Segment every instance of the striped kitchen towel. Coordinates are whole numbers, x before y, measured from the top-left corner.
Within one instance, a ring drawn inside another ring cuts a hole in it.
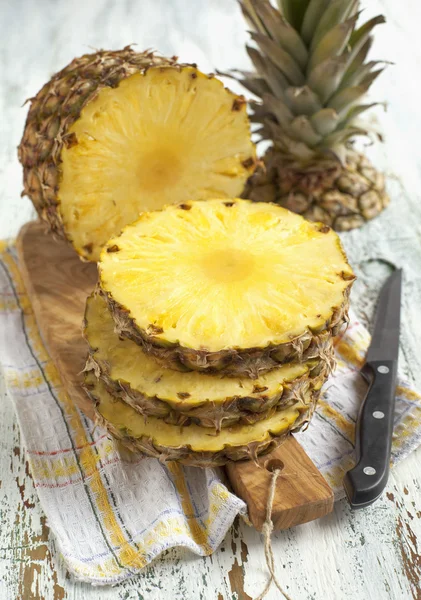
[[[96,584],[115,584],[135,574],[160,553],[173,546],[182,546],[199,555],[208,555],[217,548],[237,514],[245,514],[245,504],[227,489],[219,469],[204,470],[171,463],[165,466],[155,459],[139,457],[129,461],[120,456],[116,445],[102,428],[96,427],[78,409],[64,391],[59,376],[44,346],[20,276],[14,247],[3,243],[0,247],[0,363],[18,418],[35,486],[50,526],[69,571],[78,579]],[[297,434],[298,439],[333,488],[338,499],[343,496],[341,483],[344,472],[353,465],[353,443],[356,414],[366,389],[359,372],[370,337],[365,329],[353,316],[350,327],[336,344],[338,367],[328,384],[308,430]],[[393,461],[401,460],[421,442],[421,398],[401,378],[397,391]]]

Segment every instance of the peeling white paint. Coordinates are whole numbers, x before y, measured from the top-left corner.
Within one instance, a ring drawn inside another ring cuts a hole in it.
[[[247,35],[235,0],[90,0],[43,2],[5,0],[2,4],[2,56],[0,108],[2,116],[1,131],[0,237],[12,236],[35,213],[27,199],[21,199],[21,170],[15,157],[28,107],[20,108],[24,100],[34,94],[52,73],[75,57],[90,50],[87,46],[117,48],[135,41],[141,49],[152,46],[167,54],[178,54],[183,61],[197,61],[203,70],[249,66],[243,48]],[[42,521],[43,515],[27,469],[11,404],[0,386],[0,600],[166,600],[246,600],[257,595],[266,583],[267,573],[260,534],[241,523],[226,538],[222,547],[210,558],[199,558],[177,549],[160,558],[136,578],[117,587],[100,590],[68,580],[52,539]],[[369,152],[388,174],[392,205],[382,216],[359,231],[343,235],[343,241],[359,277],[353,292],[353,304],[362,319],[371,316],[373,304],[386,271],[382,263],[367,263],[368,258],[385,258],[405,268],[401,369],[421,390],[421,158],[418,138],[421,131],[420,40],[421,5],[414,0],[406,0],[405,5],[392,0],[370,0],[363,16],[368,17],[383,11],[389,23],[379,29],[372,57],[396,62],[374,85],[373,98],[388,99],[388,111],[377,115],[387,137],[386,145]],[[293,600],[420,600],[421,555],[421,450],[416,451],[392,473],[386,494],[371,508],[353,513],[344,501],[337,503],[333,514],[320,521],[274,535],[273,546],[280,578]],[[235,560],[241,566],[244,555],[244,593],[234,594],[229,575]],[[279,592],[272,588],[267,600],[279,599]],[[241,551],[241,539],[247,545],[247,558]]]

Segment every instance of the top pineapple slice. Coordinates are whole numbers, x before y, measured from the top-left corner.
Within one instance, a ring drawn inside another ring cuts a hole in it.
[[[169,367],[200,370],[225,368],[229,365],[232,374],[244,372],[244,367],[251,359],[259,362],[260,372],[272,367],[274,363],[302,357],[305,350],[320,343],[314,338],[330,331],[335,333],[346,317],[348,295],[354,276],[341,247],[339,239],[329,227],[309,222],[279,206],[236,199],[230,201],[220,200],[198,201],[169,206],[163,210],[143,214],[138,221],[124,229],[120,236],[112,238],[102,251],[99,264],[100,284],[115,319],[118,332],[144,345],[145,350],[161,358]]]
[[[24,193],[30,196],[39,214],[55,233],[68,238],[83,259],[96,261],[105,242],[138,216],[140,212],[159,208],[168,203],[215,197],[232,197],[240,194],[247,178],[254,169],[255,151],[251,140],[244,99],[231,93],[218,79],[203,74],[193,65],[184,65],[148,52],[138,53],[129,48],[119,51],[102,51],[76,59],[50,80],[32,101],[18,155],[24,167]]]

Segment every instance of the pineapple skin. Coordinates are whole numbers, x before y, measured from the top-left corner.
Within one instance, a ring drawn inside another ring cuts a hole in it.
[[[120,340],[114,329],[114,322],[102,297],[94,292],[87,300],[84,321],[83,335],[89,346],[89,352],[85,372],[93,372],[102,382],[109,393],[113,396],[121,399],[141,414],[161,418],[167,423],[179,426],[193,424],[218,430],[238,423],[248,425],[267,418],[277,410],[288,406],[300,400],[305,403],[310,390],[321,388],[334,368],[335,364],[332,340],[330,338],[323,356],[300,367],[286,376],[284,371],[274,373],[277,382],[275,386],[266,379],[255,380],[250,386],[242,377],[240,394],[235,380],[230,380],[232,393],[228,395],[215,392],[215,386],[222,376],[193,375],[205,391],[204,397],[198,398],[194,393],[194,389],[183,382],[186,375],[178,375],[178,385],[173,381],[174,390],[151,388],[145,379],[140,388],[133,381],[133,369],[145,372],[145,364],[142,360],[143,350],[128,340]],[[165,371],[157,363],[151,372],[150,382],[165,379]],[[121,366],[131,364],[134,357],[141,361],[129,368]],[[153,360],[144,356],[143,360],[147,360],[146,371]],[[112,373],[115,367],[119,368],[118,374]]]
[[[208,373],[216,373],[221,372],[230,377],[241,377],[246,376],[256,380],[261,374],[290,362],[303,362],[328,356],[330,352],[331,338],[338,335],[348,321],[349,299],[350,288],[344,293],[344,300],[341,306],[335,308],[330,319],[325,323],[325,327],[319,332],[306,331],[301,335],[286,343],[259,348],[236,349],[232,348],[215,352],[211,352],[204,349],[199,350],[185,347],[179,344],[167,345],[146,331],[137,327],[127,310],[121,306],[107,293],[101,290],[108,303],[109,309],[115,322],[116,331],[121,335],[130,339],[136,343],[148,354],[154,357],[161,365],[174,370],[183,372],[190,371],[200,371]]]
[[[264,168],[260,167],[249,179],[242,196],[258,202],[274,202],[312,221],[321,222],[338,231],[348,231],[362,226],[366,222],[378,216],[388,205],[390,200],[385,188],[384,175],[375,169],[366,156],[352,151],[348,151],[343,165],[339,163],[329,169],[307,172],[287,169],[275,148],[270,148],[264,156]]]
[[[18,149],[18,156],[23,168],[23,179],[24,189],[21,195],[27,195],[33,203],[39,216],[56,236],[72,241],[66,233],[58,206],[61,154],[63,147],[70,147],[76,143],[75,136],[67,133],[71,126],[80,116],[83,109],[98,93],[102,89],[108,87],[117,87],[121,81],[139,72],[143,73],[152,67],[175,67],[180,69],[187,65],[177,64],[176,57],[168,58],[157,56],[152,52],[137,53],[128,46],[121,50],[115,51],[101,50],[93,54],[87,54],[75,59],[45,84],[35,97],[29,99],[30,106],[22,139]]]
[[[97,374],[111,395],[122,400],[141,414],[163,419],[167,423],[180,426],[195,424],[205,428],[211,428],[219,431],[223,428],[238,424],[249,425],[268,418],[276,411],[287,407],[300,399],[306,403],[309,391],[318,390],[323,386],[332,370],[333,364],[333,345],[331,344],[329,357],[315,365],[308,374],[286,383],[281,393],[271,396],[262,392],[251,397],[246,396],[226,398],[223,403],[208,402],[196,407],[183,407],[182,403],[176,407],[169,404],[164,400],[152,395],[148,395],[131,387],[130,382],[121,380],[116,381],[110,377],[106,363],[97,361],[94,355],[90,355],[85,368],[86,372],[92,371]]]
[[[107,402],[115,405],[116,412],[127,412],[127,408],[121,400],[110,395],[103,383],[96,378],[93,372],[88,372],[85,376],[84,389],[93,403],[96,422],[103,427],[126,448],[135,453],[141,453],[153,458],[157,458],[162,462],[176,461],[182,464],[205,468],[221,466],[230,461],[252,460],[256,461],[259,456],[270,452],[280,445],[290,434],[299,431],[310,421],[320,395],[320,390],[311,390],[307,397],[305,407],[299,408],[299,415],[287,427],[283,426],[268,429],[263,439],[240,445],[232,445],[221,443],[218,438],[218,432],[211,436],[214,449],[205,451],[194,450],[188,445],[169,446],[165,444],[165,439],[156,435],[135,436],[131,434],[132,418],[128,419],[126,427],[118,426],[111,420],[102,414],[102,404]],[[180,427],[175,424],[173,429],[180,433]],[[210,439],[208,432],[206,436]]]
[[[331,368],[326,363],[317,367],[313,371],[319,370],[318,375],[313,372],[296,380],[290,382],[283,388],[283,393],[279,396],[268,397],[262,393],[260,397],[227,398],[223,404],[208,403],[185,412],[171,409],[168,405],[163,410],[162,405],[163,401],[155,397],[149,397],[132,388],[128,382],[116,382],[110,379],[106,372],[102,372],[101,378],[104,382],[107,390],[114,396],[121,399],[140,413],[161,418],[167,423],[179,426],[186,426],[193,424],[219,432],[221,429],[239,424],[247,426],[268,418],[276,412],[293,404],[300,398],[307,403],[309,390],[313,393],[321,388],[327,380]]]

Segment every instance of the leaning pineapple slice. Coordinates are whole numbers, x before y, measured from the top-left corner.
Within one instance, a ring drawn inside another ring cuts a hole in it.
[[[24,168],[24,191],[32,200],[40,216],[55,233],[70,240],[82,258],[96,261],[105,242],[138,217],[140,212],[192,199],[235,196],[240,194],[248,177],[254,171],[255,151],[251,139],[244,98],[230,93],[214,75],[204,75],[193,65],[178,64],[175,58],[165,58],[149,52],[138,53],[129,48],[118,51],[101,51],[75,59],[48,82],[32,100],[18,155]]]
[[[85,375],[85,389],[95,404],[96,420],[128,448],[165,461],[175,460],[181,463],[204,467],[212,467],[225,464],[229,460],[255,459],[260,454],[270,451],[280,444],[291,431],[297,431],[310,419],[319,394],[319,390],[308,390],[305,404],[298,401],[294,404],[276,412],[270,417],[252,425],[235,425],[216,432],[193,424],[183,427],[166,423],[161,419],[141,415],[125,402],[110,394],[102,380],[98,380],[92,371]]]
[[[354,276],[341,247],[338,236],[327,226],[310,222],[278,206],[241,200],[211,200],[185,203],[142,215],[138,221],[124,229],[121,235],[110,240],[102,252],[99,264],[100,285],[114,318],[119,334],[132,339],[170,368],[184,370],[224,370],[224,374],[258,376],[281,363],[318,356],[325,338],[335,334],[347,318],[348,296]]]
[[[168,423],[182,425],[193,423],[218,430],[238,422],[253,423],[268,417],[270,413],[290,405],[295,405],[299,399],[304,404],[311,390],[319,390],[327,378],[332,366],[332,348],[331,339],[325,350],[325,358],[318,361],[314,359],[305,363],[295,363],[281,366],[254,380],[247,377],[227,378],[220,374],[199,373],[194,371],[183,373],[162,367],[154,358],[148,355],[133,341],[119,337],[114,330],[114,322],[103,297],[95,292],[88,298],[85,315],[84,334],[90,348],[87,370],[93,370],[100,377],[111,394],[122,399],[142,414],[164,419]]]

